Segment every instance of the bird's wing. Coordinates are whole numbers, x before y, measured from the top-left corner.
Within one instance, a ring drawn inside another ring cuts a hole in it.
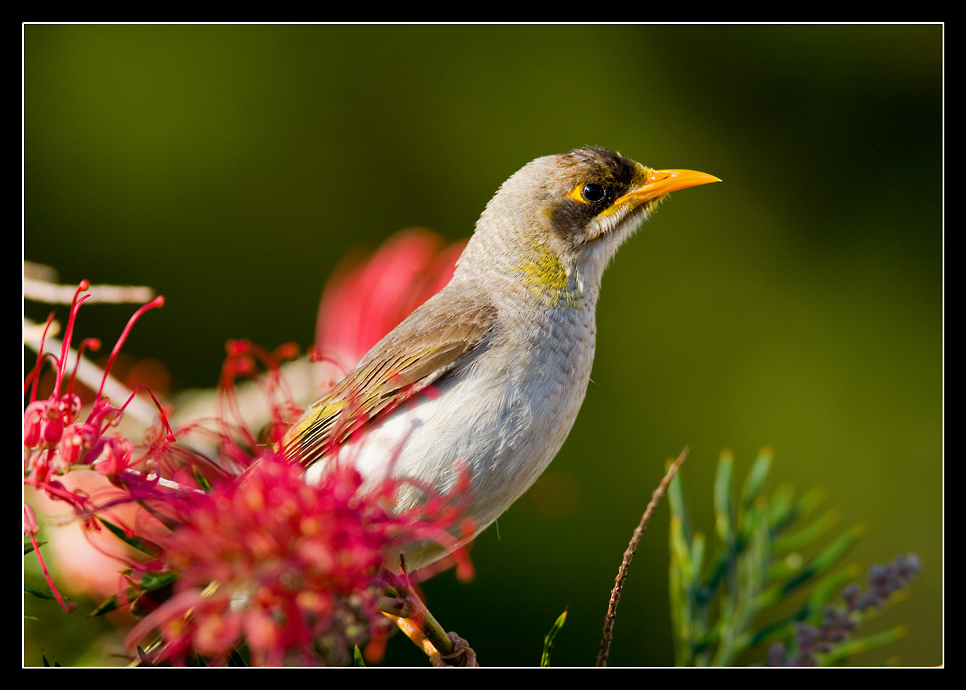
[[[347,376],[311,406],[286,434],[283,444],[285,455],[307,467],[333,452],[347,440],[438,380],[458,365],[461,359],[479,345],[490,331],[496,319],[496,310],[493,306],[468,303],[447,311],[445,316],[431,316],[428,310],[418,310],[373,348]]]

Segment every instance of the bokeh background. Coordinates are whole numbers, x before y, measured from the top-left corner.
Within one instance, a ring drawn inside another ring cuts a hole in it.
[[[691,445],[683,476],[695,522],[711,533],[711,482],[719,451],[731,449],[741,479],[763,445],[775,448],[772,478],[804,490],[823,485],[845,528],[861,521],[869,530],[847,559],[864,568],[915,551],[925,567],[906,599],[862,629],[871,632],[903,622],[910,630],[902,641],[859,660],[873,665],[892,655],[906,666],[942,664],[943,482],[943,26],[890,26],[302,26],[28,25],[23,27],[24,161],[23,258],[56,267],[63,281],[149,285],[166,296],[166,305],[139,321],[124,352],[164,362],[175,390],[216,385],[226,339],[244,337],[271,348],[289,341],[310,346],[321,288],[341,257],[411,226],[430,227],[452,241],[468,236],[481,209],[502,181],[530,159],[589,143],[614,148],[650,166],[702,169],[724,182],[679,193],[621,251],[603,282],[593,383],[576,426],[548,473],[473,548],[477,579],[462,585],[448,572],[425,585],[430,607],[445,626],[469,640],[485,666],[538,664],[543,637],[566,606],[570,616],[555,645],[554,665],[590,665],[597,651],[608,597],[624,549],[668,458]],[[663,505],[640,546],[619,609],[610,661],[615,666],[673,664],[667,594],[667,506]],[[117,642],[106,623],[91,635],[83,609],[66,618],[53,603],[29,600],[24,664],[40,664],[39,649],[65,664],[114,664]],[[93,305],[83,310],[78,334],[114,342],[132,309]],[[420,653],[401,636],[391,642],[385,664],[426,665]],[[25,314],[42,320],[48,308],[25,304]]]

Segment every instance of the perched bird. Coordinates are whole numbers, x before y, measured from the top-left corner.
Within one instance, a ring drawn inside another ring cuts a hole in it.
[[[384,338],[341,381],[307,409],[282,442],[286,454],[306,467],[307,482],[317,480],[337,457],[351,458],[370,486],[389,475],[412,479],[445,492],[457,481],[461,461],[467,463],[472,481],[470,516],[478,532],[488,526],[531,486],[558,452],[573,425],[587,390],[595,348],[595,311],[604,270],[620,245],[648,218],[660,200],[673,191],[720,180],[710,175],[686,170],[653,170],[605,148],[588,147],[534,160],[508,179],[487,205],[458,263],[452,280]],[[446,555],[437,543],[398,544],[410,571]],[[397,508],[409,507],[426,498],[414,485],[399,493]],[[387,565],[398,567],[398,553],[387,554]]]

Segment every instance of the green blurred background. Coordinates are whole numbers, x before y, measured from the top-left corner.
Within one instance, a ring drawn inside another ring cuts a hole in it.
[[[624,549],[668,458],[692,446],[683,476],[696,523],[711,532],[711,478],[720,450],[732,449],[741,478],[763,445],[775,448],[772,484],[788,480],[801,491],[823,484],[845,527],[863,521],[869,532],[848,558],[865,568],[907,552],[919,553],[925,569],[908,598],[862,629],[868,632],[904,622],[908,637],[859,661],[874,665],[892,653],[905,665],[942,664],[943,410],[942,26],[102,26],[24,25],[24,258],[58,268],[62,281],[152,285],[168,302],[139,321],[124,351],[164,361],[179,388],[215,386],[227,339],[245,337],[270,348],[289,341],[311,345],[320,290],[338,260],[361,245],[372,248],[399,228],[420,225],[454,240],[469,235],[480,211],[501,182],[530,159],[590,143],[614,148],[650,166],[692,168],[717,175],[724,183],[677,193],[621,252],[605,278],[598,314],[598,349],[591,388],[570,440],[540,482],[479,539],[472,555],[479,574],[469,585],[446,573],[425,585],[430,607],[445,626],[469,640],[484,665],[536,665],[544,636],[565,606],[570,612],[552,657],[555,665],[589,665],[595,658],[610,590]],[[610,663],[615,666],[673,664],[667,594],[667,506],[663,505],[640,546],[619,609]],[[53,602],[30,603],[24,664],[39,664],[39,646],[62,663],[114,663],[77,643],[100,636],[59,627],[66,622],[85,630],[84,609],[66,619]],[[113,342],[132,310],[126,307],[90,306],[83,311],[78,334]],[[425,665],[420,653],[402,637],[392,640],[385,664]],[[42,319],[48,309],[27,304],[26,315]]]

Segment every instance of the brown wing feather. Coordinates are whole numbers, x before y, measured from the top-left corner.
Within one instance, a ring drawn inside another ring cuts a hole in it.
[[[433,315],[434,309],[419,309],[374,347],[347,376],[310,407],[288,432],[283,443],[286,455],[308,467],[330,453],[352,435],[372,424],[433,383],[457,366],[461,358],[474,349],[490,331],[496,318],[496,310],[492,305],[464,304],[451,306],[445,315]]]

